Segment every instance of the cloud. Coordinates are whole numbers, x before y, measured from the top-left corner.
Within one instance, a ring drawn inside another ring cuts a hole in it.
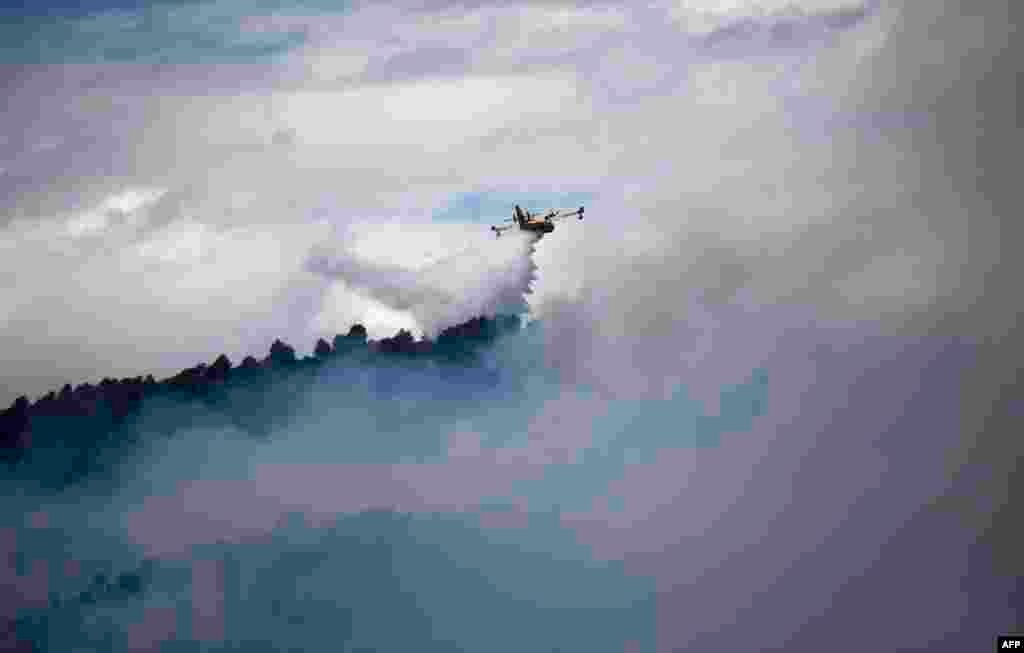
[[[609,216],[623,235],[597,234],[593,219],[577,241],[556,236],[543,243],[558,266],[541,264],[538,294],[562,283],[561,276],[586,274],[595,293],[606,283],[617,290],[606,293],[602,314],[631,315],[639,322],[657,323],[653,302],[635,302],[632,297],[677,297],[681,307],[692,292],[728,298],[743,287],[761,300],[812,304],[827,314],[853,319],[879,319],[895,329],[910,319],[921,329],[940,316],[960,313],[980,298],[981,288],[964,282],[985,267],[985,245],[976,250],[964,216],[990,210],[982,204],[965,206],[965,196],[948,180],[945,145],[923,141],[935,135],[932,109],[916,105],[924,118],[868,127],[866,122],[829,123],[828,131],[818,128],[829,116],[895,110],[895,105],[860,105],[845,80],[871,85],[871,71],[904,58],[894,47],[914,47],[893,36],[881,41],[876,32],[890,33],[899,17],[889,12],[848,33],[815,64],[796,68],[764,62],[720,61],[695,68],[686,95],[677,94],[604,114],[610,125],[608,143],[630,142],[613,164],[629,181],[595,199],[591,215]],[[961,322],[956,332],[982,337],[994,324],[986,319]],[[628,125],[663,126],[655,137],[642,142]],[[813,113],[789,98],[820,97],[827,105]],[[977,222],[978,235],[989,228]],[[637,313],[636,303],[650,310]]]
[[[668,13],[674,23],[688,33],[706,37],[709,42],[717,42],[731,37],[750,38],[758,31],[759,24],[774,32],[773,36],[787,40],[796,35],[790,30],[796,26],[794,19],[804,24],[820,21],[829,26],[842,27],[845,21],[855,21],[864,15],[866,7],[872,4],[858,0],[806,0],[795,2],[788,0],[728,0],[724,2],[704,2],[688,0],[670,3]]]
[[[380,146],[411,145],[437,151],[458,145],[460,141],[477,137],[498,125],[513,121],[550,119],[558,116],[565,106],[576,102],[575,81],[570,77],[556,74],[547,76],[478,77],[442,82],[417,80],[393,86],[370,87],[352,91],[289,93],[275,99],[278,120],[295,131],[297,141],[318,145]],[[210,130],[211,135],[231,135],[229,124],[242,110],[222,104],[222,113],[214,114]],[[544,98],[543,102],[516,103],[517,98]],[[334,119],[342,110],[346,116],[345,122]],[[219,124],[218,115],[224,115],[225,121]]]
[[[132,376],[146,369],[168,372],[189,362],[199,353],[210,356],[226,348],[241,353],[263,347],[269,330],[283,325],[267,319],[276,309],[310,246],[324,235],[317,226],[222,227],[185,215],[161,216],[167,196],[158,192],[127,189],[82,212],[69,214],[61,221],[13,224],[1,242],[5,253],[2,276],[15,282],[4,291],[2,342],[10,352],[2,383],[5,396],[27,392],[34,395],[78,379],[109,375]],[[25,280],[41,259],[49,263],[45,272]]]

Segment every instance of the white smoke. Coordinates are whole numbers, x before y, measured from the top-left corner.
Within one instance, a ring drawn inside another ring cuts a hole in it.
[[[354,321],[341,300],[356,296],[362,322],[372,338],[393,335],[396,327],[408,329],[415,334],[432,337],[445,328],[480,315],[526,312],[525,295],[529,293],[533,272],[532,252],[533,236],[509,231],[498,239],[482,225],[389,223],[384,225],[353,224],[340,230],[314,251],[308,262],[308,269],[328,280],[331,284],[321,312],[314,320],[315,327],[324,331],[339,331]]]

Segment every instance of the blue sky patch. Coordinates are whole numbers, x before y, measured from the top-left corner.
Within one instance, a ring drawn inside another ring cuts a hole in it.
[[[21,10],[4,5],[0,10],[0,63],[30,64],[115,63],[179,64],[252,63],[277,56],[304,44],[307,36],[299,29],[278,31],[260,30],[247,31],[242,28],[244,19],[251,16],[276,15],[303,15],[340,12],[344,5],[314,0],[287,4],[268,1],[218,0],[213,2],[159,3],[135,7],[126,2],[90,2],[82,9],[44,4]]]

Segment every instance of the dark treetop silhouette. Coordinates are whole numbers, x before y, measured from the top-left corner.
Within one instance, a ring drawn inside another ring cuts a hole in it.
[[[60,448],[72,452],[72,459],[58,484],[68,483],[84,472],[88,462],[103,445],[130,444],[118,441],[119,428],[138,414],[143,403],[159,398],[172,401],[198,401],[220,413],[226,413],[234,424],[251,432],[263,432],[267,421],[289,413],[303,381],[311,383],[319,373],[335,364],[387,365],[402,361],[436,364],[442,368],[457,368],[477,360],[478,349],[502,334],[518,329],[521,321],[512,315],[493,318],[478,317],[441,331],[435,339],[416,340],[408,330],[401,330],[393,337],[369,341],[365,327],[356,323],[347,334],[334,336],[332,345],[319,338],[312,356],[299,358],[292,347],[280,340],[273,341],[268,354],[262,361],[247,355],[236,368],[223,353],[210,364],[201,363],[157,382],[151,375],[119,379],[106,378],[97,384],[66,385],[58,392],[52,391],[33,403],[23,395],[0,414],[0,457],[11,472],[36,449]],[[262,407],[262,415],[254,415],[254,406]],[[253,391],[260,396],[253,402]]]

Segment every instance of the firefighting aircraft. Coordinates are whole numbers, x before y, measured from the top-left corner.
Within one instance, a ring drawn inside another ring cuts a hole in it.
[[[498,236],[504,231],[518,226],[520,230],[535,233],[539,236],[553,231],[556,221],[573,216],[577,216],[579,220],[583,220],[584,206],[574,210],[558,210],[552,209],[543,215],[535,215],[528,211],[524,211],[516,204],[512,218],[505,220],[514,224],[491,226],[491,230]]]

